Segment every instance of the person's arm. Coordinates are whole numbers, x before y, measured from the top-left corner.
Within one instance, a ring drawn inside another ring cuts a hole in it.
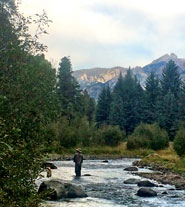
[[[74,155],[73,160],[73,162],[76,162],[76,155]]]

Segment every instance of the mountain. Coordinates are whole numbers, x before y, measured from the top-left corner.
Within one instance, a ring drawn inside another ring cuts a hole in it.
[[[97,99],[99,94],[102,89],[105,85],[109,84],[110,87],[113,88],[115,84],[120,73],[122,73],[123,77],[124,77],[128,68],[117,66],[116,67],[108,68],[99,68],[85,69],[74,71],[73,75],[76,78],[80,85],[83,90],[86,89],[91,97],[94,97],[96,101]],[[185,80],[185,59],[181,58],[178,58],[176,54],[172,53],[170,55],[166,54],[155,60],[154,60],[149,64],[143,67],[136,66],[135,68],[131,68],[133,72],[134,76],[135,74],[142,86],[144,86],[146,78],[147,78],[151,71],[152,71],[159,77],[161,76],[163,68],[164,68],[169,60],[173,60],[177,65],[182,78],[183,79]]]

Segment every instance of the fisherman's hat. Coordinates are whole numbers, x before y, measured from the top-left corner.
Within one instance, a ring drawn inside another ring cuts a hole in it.
[[[75,152],[77,152],[81,153],[81,149],[79,148],[75,150],[77,151]]]

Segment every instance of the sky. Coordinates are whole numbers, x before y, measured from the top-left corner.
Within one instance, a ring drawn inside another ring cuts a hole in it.
[[[185,0],[22,0],[20,10],[25,16],[34,15],[37,13],[41,14],[45,10],[49,18],[52,22],[47,30],[49,34],[40,37],[40,41],[49,47],[45,57],[51,61],[56,68],[62,57],[69,55],[72,63],[73,70],[93,68],[94,67],[110,67],[119,66],[128,67],[143,66],[150,63],[153,60],[167,53],[174,53],[179,57],[185,57]]]

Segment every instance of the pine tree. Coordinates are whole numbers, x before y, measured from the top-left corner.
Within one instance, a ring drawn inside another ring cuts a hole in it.
[[[108,86],[106,87],[104,87],[101,92],[98,98],[97,107],[96,115],[96,119],[97,125],[98,127],[104,124],[109,124],[110,109],[111,101],[112,98],[111,95],[110,87]]]
[[[170,60],[164,69],[162,74],[161,83],[161,95],[162,95],[159,102],[160,107],[159,118],[159,122],[161,126],[167,130],[171,140],[174,138],[176,130],[177,130],[177,125],[179,121],[179,102],[181,91],[182,83],[179,72],[178,73],[178,68],[174,61]]]
[[[84,110],[84,114],[85,114],[89,123],[89,125],[93,123],[95,116],[95,109],[96,107],[94,98],[90,97],[88,94],[87,90],[86,89],[83,93]]]
[[[120,75],[116,84],[113,91],[113,99],[111,107],[111,114],[110,116],[111,124],[115,125],[119,125],[121,129],[124,129],[127,134],[131,133],[140,121],[141,119],[141,106],[142,106],[141,102],[143,95],[143,90],[138,82],[136,77],[133,77],[133,75],[131,70],[130,68],[127,72],[126,76],[123,78],[121,74]]]
[[[110,118],[110,124],[112,125],[116,125],[120,127],[120,129],[125,130],[125,123],[124,114],[123,101],[120,95],[121,94],[115,93],[113,93],[113,97],[111,106],[110,115],[109,120]]]
[[[178,109],[179,113],[179,119],[185,123],[185,84],[183,81],[181,91],[179,98],[178,107],[179,111]]]
[[[58,74],[58,92],[61,104],[62,110],[62,114],[67,116],[69,119],[69,123],[74,113],[77,112],[81,112],[83,111],[82,96],[82,95],[79,84],[78,83],[74,77],[72,75],[72,66],[69,57],[63,57],[59,65]]]
[[[179,72],[178,71],[178,67],[173,60],[170,60],[167,64],[163,71],[161,81],[162,94],[163,96],[167,94],[170,90],[173,95],[174,93],[175,98],[178,98],[178,96],[180,92],[181,84],[182,84]]]
[[[165,129],[166,129],[171,140],[173,140],[174,137],[177,129],[178,129],[178,120],[179,122],[178,112],[177,101],[174,94],[169,90],[167,94],[163,97],[160,107],[159,114],[159,118],[158,116],[160,126]]]
[[[154,72],[151,72],[146,81],[145,92],[145,97],[144,114],[144,122],[149,123],[149,124],[154,123],[157,119],[157,113],[160,94],[159,80],[156,78]]]

